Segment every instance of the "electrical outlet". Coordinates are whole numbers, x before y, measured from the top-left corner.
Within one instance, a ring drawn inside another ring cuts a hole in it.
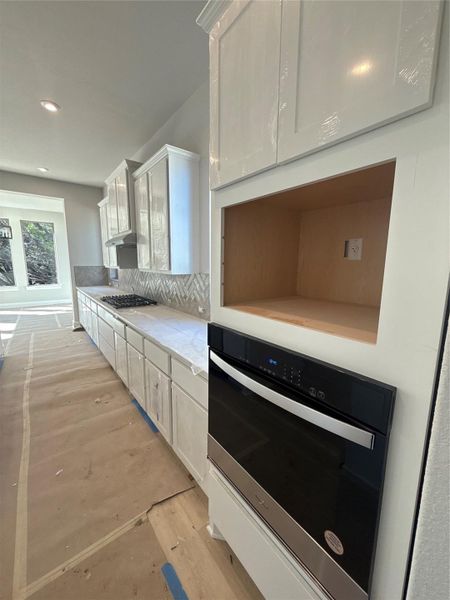
[[[345,241],[344,250],[344,257],[350,260],[362,260],[362,252],[363,238],[356,238],[350,239]]]

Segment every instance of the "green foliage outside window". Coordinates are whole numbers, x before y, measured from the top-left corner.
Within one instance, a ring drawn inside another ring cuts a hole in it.
[[[57,277],[56,262],[54,240],[54,227],[53,223],[38,222],[30,221],[21,221],[21,225],[27,272],[28,286],[57,284]]]

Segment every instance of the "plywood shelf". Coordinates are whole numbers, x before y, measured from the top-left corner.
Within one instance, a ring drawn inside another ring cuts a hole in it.
[[[395,161],[336,176],[329,179],[229,206],[224,209],[222,289],[223,306],[268,318],[368,343],[376,343],[383,284],[395,168]],[[348,257],[345,249],[350,240],[357,240],[362,249],[359,258]]]
[[[288,297],[250,301],[228,305],[229,308],[293,324],[368,343],[376,343],[379,314],[379,308],[354,304],[309,299],[298,296],[290,296]]]

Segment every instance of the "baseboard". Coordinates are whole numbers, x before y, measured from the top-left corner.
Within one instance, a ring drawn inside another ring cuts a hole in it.
[[[72,297],[67,299],[54,300],[42,301],[26,302],[8,303],[3,303],[0,305],[0,309],[8,309],[15,308],[17,309],[22,308],[44,306],[50,306],[57,305],[72,304]]]

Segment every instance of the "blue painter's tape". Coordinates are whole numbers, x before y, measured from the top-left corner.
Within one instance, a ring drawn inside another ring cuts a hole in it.
[[[136,407],[141,415],[149,426],[153,432],[158,433],[160,432],[154,423],[145,411],[141,406],[136,399],[132,398],[132,402]]]
[[[178,577],[174,568],[171,563],[166,563],[162,566],[161,570],[165,578],[167,584],[172,595],[175,600],[189,600],[187,595]]]

